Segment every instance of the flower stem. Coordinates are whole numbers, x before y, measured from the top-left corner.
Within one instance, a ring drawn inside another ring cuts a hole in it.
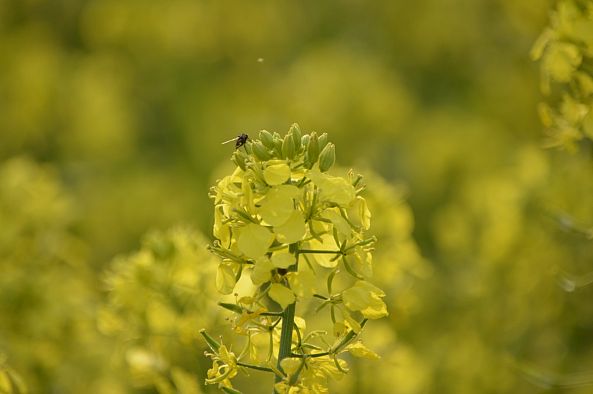
[[[274,373],[274,370],[270,368],[257,365],[249,364],[250,363],[237,362],[237,366],[238,365],[242,367],[258,370],[268,372]]]
[[[285,358],[291,356],[292,334],[294,327],[294,318],[296,306],[296,303],[292,303],[284,310],[282,318],[282,324],[280,344],[279,348],[277,368],[282,371],[281,365],[281,361]],[[282,377],[277,375],[274,381],[277,383],[281,381]]]
[[[314,250],[302,249],[297,252],[300,254],[342,254],[342,251],[338,250],[335,251],[331,250]]]
[[[277,362],[277,369],[284,373],[281,367],[281,361],[285,358],[290,356],[292,352],[292,335],[294,328],[294,319],[296,308],[296,301],[286,307],[282,314],[282,324],[280,341]],[[298,244],[291,244],[288,250],[296,256],[296,263],[287,270],[294,272],[298,270],[299,251]],[[282,381],[282,376],[276,375],[275,378],[275,383]],[[273,393],[276,393],[275,388]]]

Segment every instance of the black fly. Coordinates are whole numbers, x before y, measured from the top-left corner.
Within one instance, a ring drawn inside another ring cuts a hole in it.
[[[226,144],[235,141],[235,149],[237,149],[244,145],[247,141],[248,139],[248,135],[244,133],[241,134],[235,138],[232,139],[224,142],[221,144]]]

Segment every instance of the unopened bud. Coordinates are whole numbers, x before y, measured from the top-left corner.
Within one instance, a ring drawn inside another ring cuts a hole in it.
[[[235,150],[232,157],[232,161],[239,167],[244,171],[246,170],[246,164],[247,156],[243,151],[239,150]]]
[[[332,167],[335,162],[335,145],[332,143],[328,143],[322,151],[319,157],[319,168],[321,172],[326,172]]]
[[[217,341],[204,330],[206,329],[202,329],[201,328],[200,333],[204,338],[206,342],[212,350],[213,351],[217,353],[221,346],[221,344]]]
[[[311,132],[309,140],[307,145],[306,158],[306,163],[308,168],[311,168],[317,160],[319,156],[319,147],[317,134],[315,132]]]
[[[259,137],[264,146],[268,148],[269,149],[273,149],[274,147],[274,139],[273,135],[269,132],[265,130],[261,130],[259,134]]]
[[[293,159],[295,155],[295,145],[293,136],[291,132],[289,132],[285,137],[282,146],[282,153],[284,157],[289,159]]]
[[[245,151],[250,155],[253,154],[252,146],[252,142],[251,141],[247,141],[243,146]]]
[[[289,131],[289,134],[293,134],[292,135],[294,142],[295,150],[297,153],[301,151],[302,150],[301,141],[302,134],[299,125],[295,122],[291,127]]]
[[[321,151],[323,151],[328,142],[328,137],[327,133],[324,133],[320,135],[318,139],[319,149]]]
[[[218,305],[226,309],[236,313],[238,314],[242,314],[243,310],[239,305],[230,303],[219,302]]]
[[[311,137],[307,134],[306,134],[302,136],[301,140],[301,144],[304,149],[306,149],[308,145],[310,138]]]
[[[284,158],[283,153],[282,147],[283,143],[283,139],[282,138],[279,134],[275,132],[274,135],[274,146],[273,150],[275,150],[280,157]]]
[[[259,141],[255,141],[252,146],[253,153],[255,157],[261,161],[269,160],[272,156],[268,150],[266,148],[263,143]]]

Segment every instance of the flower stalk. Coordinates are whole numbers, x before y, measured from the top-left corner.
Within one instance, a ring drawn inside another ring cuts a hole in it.
[[[282,360],[291,355],[292,338],[292,334],[294,329],[294,319],[296,307],[296,303],[291,303],[284,311],[282,317],[282,325],[279,349],[278,355],[278,359],[277,368],[282,371],[282,367],[281,364]],[[281,381],[283,377],[276,375],[275,382],[277,383]]]

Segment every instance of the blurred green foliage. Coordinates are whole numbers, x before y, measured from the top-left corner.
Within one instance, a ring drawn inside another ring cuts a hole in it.
[[[6,356],[8,364],[22,376],[31,392],[107,392],[117,385],[117,375],[111,368],[109,344],[96,329],[96,312],[100,301],[96,278],[88,262],[88,244],[68,230],[75,220],[75,203],[70,197],[50,167],[42,166],[24,158],[13,158],[0,165],[0,213],[2,220],[0,244],[0,349]]]
[[[377,179],[368,179],[368,202],[374,215],[371,229],[378,237],[375,279],[386,292],[390,318],[364,332],[364,341],[384,358],[352,366],[353,372],[333,389],[337,392],[392,393],[491,393],[590,392],[593,380],[592,293],[593,170],[587,122],[591,102],[583,74],[590,75],[591,8],[587,1],[507,0],[429,0],[422,2],[307,1],[265,0],[257,3],[197,0],[5,0],[0,3],[0,349],[0,390],[19,390],[18,375],[32,392],[192,392],[205,374],[204,344],[197,341],[198,324],[209,327],[225,316],[207,302],[210,257],[198,248],[211,232],[213,220],[207,189],[229,169],[218,166],[229,159],[232,148],[219,143],[242,133],[255,134],[261,128],[283,132],[296,120],[304,129],[330,133],[340,165],[375,170]],[[541,93],[539,67],[528,55],[543,32],[552,36],[544,41],[541,64],[552,83],[549,97]],[[541,149],[544,143],[569,147],[577,141],[580,148],[574,155]],[[555,118],[541,126],[536,107],[544,99]],[[164,230],[178,223],[189,223],[195,230]],[[200,294],[180,310],[178,302],[196,291]],[[178,288],[197,272],[192,290]],[[196,269],[175,279],[175,267],[191,270]],[[559,139],[559,124],[571,132]],[[240,380],[239,388],[255,387]]]
[[[187,228],[179,227],[164,233],[156,232],[146,236],[141,250],[127,257],[119,257],[113,262],[106,279],[108,294],[107,302],[98,315],[98,327],[106,334],[117,338],[119,360],[125,360],[124,367],[129,368],[129,380],[136,387],[154,386],[162,393],[174,393],[193,394],[202,392],[199,387],[205,371],[209,366],[203,355],[203,350],[197,340],[199,333],[197,328],[215,328],[217,324],[215,279],[216,260],[205,248],[207,241],[199,234]]]
[[[586,0],[564,0],[558,2],[551,14],[550,26],[545,29],[536,42],[531,53],[533,58],[541,61],[542,78],[541,88],[548,101],[539,105],[540,115],[549,135],[548,146],[559,147],[574,151],[578,142],[585,137],[593,140],[593,115],[591,115],[591,97],[593,93],[592,63],[593,53],[593,4]]]

